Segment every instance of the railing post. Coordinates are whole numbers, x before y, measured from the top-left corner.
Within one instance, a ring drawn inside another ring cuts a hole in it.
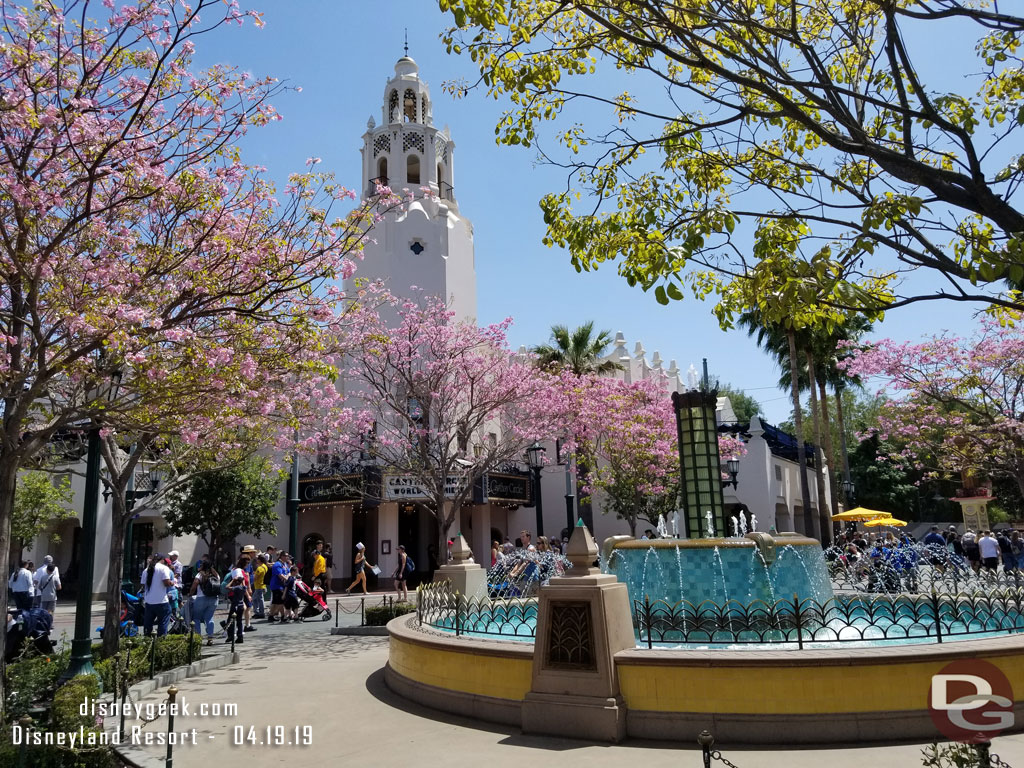
[[[194,625],[190,624],[189,634],[187,640],[188,645],[187,652],[187,662],[190,666],[193,662],[193,651],[194,629]]]
[[[648,644],[648,649],[652,649],[653,645],[651,622],[650,600],[649,595],[645,595],[644,604],[644,622],[646,627]]]
[[[18,754],[18,768],[25,768],[26,764],[27,750],[28,740],[27,738],[22,740]],[[31,717],[27,715],[23,715],[18,721],[24,734],[29,730],[33,721]]]
[[[705,729],[698,735],[697,742],[702,748],[702,752],[704,768],[711,768],[712,748],[714,744],[714,740],[713,736],[709,731]]]
[[[340,600],[341,599],[335,598],[335,628],[339,627]]]
[[[155,660],[156,638],[157,637],[153,636],[150,639],[150,658],[149,679],[153,680],[155,673]]]
[[[937,642],[939,644],[943,643],[941,624],[941,609],[938,596],[933,585],[931,593],[931,600],[935,622],[935,626]]]
[[[167,689],[169,703],[168,707],[167,742],[167,750],[165,762],[166,768],[172,768],[173,760],[173,740],[172,738],[175,708],[175,699],[178,689],[172,685]]]
[[[991,768],[992,765],[990,755],[991,741],[982,741],[974,744],[974,747],[978,755],[978,766],[981,768]]]
[[[456,637],[461,635],[461,596],[456,592],[455,618],[455,622]]]
[[[123,739],[126,715],[126,704],[130,674],[131,645],[130,641],[127,648],[127,652],[124,669],[120,670],[121,678],[121,692],[120,701],[121,705],[120,720],[120,734]]]
[[[799,650],[803,650],[802,627],[802,618],[800,600],[797,594],[793,593],[793,600],[795,612],[794,614],[797,632],[798,646]]]
[[[361,616],[360,625],[365,627],[365,597],[360,598],[360,612]]]

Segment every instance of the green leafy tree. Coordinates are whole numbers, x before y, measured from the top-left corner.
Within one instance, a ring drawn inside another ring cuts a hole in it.
[[[19,555],[21,550],[31,546],[32,541],[58,521],[75,517],[75,513],[69,507],[73,497],[68,476],[39,471],[27,471],[19,474],[15,493],[11,527],[11,540],[19,543],[14,554]],[[60,537],[51,533],[50,540],[54,543],[59,543]]]
[[[511,103],[495,129],[500,144],[532,146],[547,140],[545,123],[557,121],[551,133],[561,147],[544,146],[542,156],[567,170],[568,187],[541,199],[548,244],[568,248],[575,268],[589,271],[611,261],[630,284],[652,289],[661,303],[682,299],[687,286],[699,297],[718,292],[727,300],[718,308],[723,324],[752,304],[729,300],[730,287],[741,282],[763,296],[766,320],[780,321],[796,307],[829,306],[872,312],[917,302],[948,299],[1024,309],[1020,293],[1004,291],[1004,281],[1024,282],[1024,214],[1019,193],[1024,162],[1008,148],[1020,145],[1024,114],[1024,81],[1020,76],[1024,19],[1016,5],[939,0],[896,2],[817,0],[665,3],[652,0],[592,0],[560,4],[539,0],[438,0],[455,22],[443,37],[450,51],[471,56],[487,94]],[[927,67],[924,60],[952,28],[976,58],[964,66]],[[902,277],[922,268],[943,279],[922,284]],[[456,94],[466,94],[475,84],[450,83]]]
[[[212,552],[243,533],[256,536],[266,533],[275,534],[276,512],[282,476],[264,457],[254,457],[236,466],[202,473],[173,493],[169,494],[164,516],[168,532],[173,535],[195,534],[200,536]]]
[[[718,392],[720,397],[728,397],[738,422],[742,423],[749,422],[752,417],[762,413],[762,408],[758,401],[744,391],[729,384],[718,386]]]

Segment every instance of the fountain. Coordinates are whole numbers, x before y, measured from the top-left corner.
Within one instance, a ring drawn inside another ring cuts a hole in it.
[[[618,538],[607,552],[603,568],[626,584],[632,601],[661,600],[670,604],[685,601],[696,607],[706,601],[718,601],[724,593],[745,607],[754,601],[772,601],[775,597],[809,599],[822,604],[833,597],[828,571],[818,541],[794,534],[770,536],[759,532],[724,538],[638,540]]]

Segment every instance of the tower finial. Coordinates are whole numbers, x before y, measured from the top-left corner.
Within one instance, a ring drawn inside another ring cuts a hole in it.
[[[408,32],[406,27],[405,30],[405,35],[404,50],[406,57],[408,54]]]

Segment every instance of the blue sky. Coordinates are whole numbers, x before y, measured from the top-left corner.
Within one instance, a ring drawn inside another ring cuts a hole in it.
[[[228,62],[260,75],[271,74],[303,90],[284,93],[274,101],[284,120],[251,133],[243,143],[246,161],[265,165],[281,183],[289,173],[303,170],[308,156],[322,157],[321,169],[335,172],[340,182],[357,189],[361,178],[360,141],[370,114],[379,122],[384,86],[402,52],[404,28],[408,27],[409,51],[431,89],[435,125],[450,125],[455,143],[454,185],[461,212],[474,222],[479,321],[486,324],[511,316],[516,320],[509,337],[514,346],[545,342],[552,324],[576,325],[592,319],[598,328],[624,332],[630,348],[641,339],[650,357],[656,349],[666,361],[676,359],[682,370],[706,357],[713,374],[759,399],[768,420],[776,423],[789,417],[788,396],[776,387],[779,371],[742,331],[722,332],[711,314],[711,305],[688,299],[663,308],[650,295],[628,287],[612,265],[596,273],[576,274],[566,252],[543,246],[544,227],[537,201],[547,192],[565,187],[562,171],[534,164],[534,150],[496,146],[493,128],[505,106],[477,91],[458,101],[443,93],[443,81],[459,78],[474,79],[475,71],[467,58],[447,55],[438,37],[447,22],[432,0],[379,0],[373,4],[343,0],[266,0],[244,4],[264,12],[266,27],[223,30],[198,41],[197,63]],[[970,308],[946,302],[932,302],[891,312],[875,334],[908,341],[945,330],[967,333],[973,324]]]

